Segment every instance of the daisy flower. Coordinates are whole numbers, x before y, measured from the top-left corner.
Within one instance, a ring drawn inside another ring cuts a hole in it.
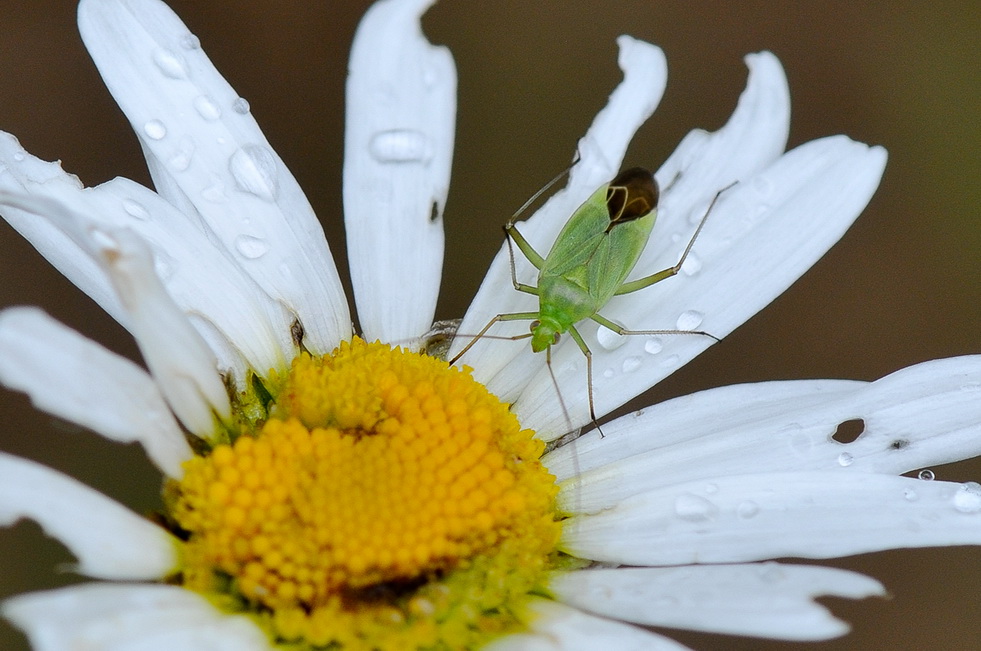
[[[48,412],[120,442],[140,442],[163,475],[161,511],[146,519],[57,471],[0,453],[0,523],[32,518],[77,556],[76,571],[94,582],[9,598],[0,609],[40,649],[132,649],[681,648],[651,626],[794,640],[820,640],[844,634],[848,627],[811,599],[826,595],[855,598],[885,594],[878,581],[852,572],[773,558],[824,559],[891,548],[981,543],[981,486],[902,477],[909,471],[981,453],[981,358],[965,357],[924,363],[873,382],[814,380],[731,386],[677,398],[605,423],[602,432],[565,436],[590,424],[584,355],[573,341],[554,345],[550,364],[512,336],[524,326],[504,322],[451,366],[431,352],[442,335],[432,325],[443,250],[442,221],[454,134],[456,70],[448,52],[425,41],[418,22],[430,1],[381,0],[368,11],[355,38],[348,81],[344,198],[352,281],[362,332],[357,337],[326,240],[303,193],[239,97],[213,67],[192,32],[159,0],[81,0],[78,19],[84,42],[143,145],[155,191],[121,177],[88,189],[57,165],[34,158],[11,134],[0,137],[0,211],[47,259],[134,335],[147,370],[109,352],[31,307],[0,312],[0,379]],[[780,62],[767,52],[747,56],[749,81],[728,124],[715,133],[692,131],[656,173],[662,192],[656,228],[637,269],[673,266],[718,191],[726,186],[681,273],[638,294],[615,297],[602,313],[634,328],[703,330],[721,339],[784,290],[838,240],[873,195],[885,166],[886,152],[836,135],[786,151],[790,98]],[[619,42],[623,80],[580,143],[568,180],[520,230],[543,252],[578,205],[615,176],[631,136],[657,105],[667,80],[664,56],[654,45],[623,36]],[[688,362],[715,339],[681,335],[621,336],[587,323],[580,328],[593,353],[592,394],[600,418]],[[497,313],[534,311],[534,298],[512,290],[507,252],[502,250],[457,332],[475,333]],[[841,422],[863,422],[863,434],[847,446],[832,438]],[[532,265],[518,257],[516,275],[533,283]],[[452,358],[469,338],[448,338]]]

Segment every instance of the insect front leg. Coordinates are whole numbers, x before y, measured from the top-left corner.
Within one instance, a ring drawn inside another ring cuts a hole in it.
[[[511,278],[513,286],[516,290],[537,295],[538,291],[536,287],[518,282],[516,276],[516,267],[513,246],[513,244],[517,244],[519,248],[532,265],[539,271],[544,263],[544,260],[517,229],[513,222],[509,221],[504,229],[508,246]]]
[[[524,312],[522,313],[511,313],[499,314],[493,317],[466,345],[462,350],[449,361],[450,366],[455,364],[465,353],[469,351],[478,340],[483,337],[492,326],[496,323],[504,321],[527,320],[536,320],[539,316],[538,312]],[[517,335],[505,338],[512,340],[518,340],[527,338],[532,335],[528,332],[527,334]]]

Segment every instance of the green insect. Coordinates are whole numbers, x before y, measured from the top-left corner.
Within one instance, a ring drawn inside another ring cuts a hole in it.
[[[551,347],[559,342],[562,333],[568,332],[586,358],[590,418],[596,424],[592,387],[592,353],[575,325],[588,318],[620,335],[689,334],[717,338],[706,332],[691,330],[629,330],[599,314],[613,297],[638,291],[677,274],[683,265],[711,210],[723,190],[716,194],[677,263],[673,266],[632,281],[625,280],[634,268],[648,241],[656,219],[659,190],[652,173],[642,168],[631,168],[622,172],[609,183],[599,188],[575,211],[559,234],[547,256],[543,258],[517,230],[515,223],[523,208],[508,221],[504,228],[509,248],[512,284],[516,290],[539,297],[539,311],[497,314],[450,362],[455,363],[496,323],[503,321],[531,320],[530,332],[509,339],[530,338],[532,351],[544,352],[551,373]],[[537,286],[519,283],[516,276],[512,241],[539,272]]]

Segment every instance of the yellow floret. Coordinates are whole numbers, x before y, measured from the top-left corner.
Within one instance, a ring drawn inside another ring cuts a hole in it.
[[[529,592],[541,589],[559,531],[554,515],[555,483],[538,461],[544,445],[520,427],[514,415],[470,375],[439,360],[355,339],[326,357],[297,357],[262,427],[189,462],[178,488],[173,517],[187,533],[188,587],[212,591],[217,576],[229,576],[233,589],[267,621],[276,639],[313,645],[336,644],[343,648],[406,648],[469,645],[520,625],[517,611]]]

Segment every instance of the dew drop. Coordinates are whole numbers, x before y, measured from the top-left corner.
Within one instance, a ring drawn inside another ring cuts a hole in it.
[[[654,355],[658,354],[663,348],[663,343],[660,338],[656,337],[652,337],[645,341],[644,350],[648,353]]]
[[[759,505],[755,502],[751,500],[747,500],[742,502],[737,506],[736,510],[738,517],[745,519],[751,519],[759,513],[760,509]]]
[[[685,261],[680,270],[688,276],[695,276],[702,268],[702,263],[699,257],[694,253],[689,253],[685,260]]]
[[[960,390],[967,393],[972,393],[976,392],[981,391],[981,382],[972,382],[970,383],[966,383],[960,386]]]
[[[765,177],[761,176],[757,176],[752,183],[753,189],[762,197],[766,197],[772,194],[773,190],[773,183]]]
[[[221,114],[221,109],[208,95],[198,95],[192,102],[195,109],[200,116],[206,120],[210,121],[214,121],[220,118]]]
[[[953,498],[953,504],[956,511],[963,513],[976,513],[981,511],[981,485],[976,482],[968,482],[961,485]]]
[[[184,136],[181,141],[177,149],[171,156],[168,161],[172,169],[179,172],[186,171],[190,166],[195,149],[193,140],[189,136]]]
[[[431,88],[435,86],[439,80],[438,72],[434,66],[426,66],[423,70],[422,75],[423,83],[427,88]]]
[[[244,115],[250,113],[250,104],[244,97],[239,97],[233,101],[232,106],[234,112]]]
[[[238,236],[234,242],[236,250],[244,257],[248,259],[256,259],[262,257],[269,249],[268,243],[263,239],[253,236],[243,234]]]
[[[680,519],[692,522],[702,522],[710,520],[714,518],[718,512],[718,507],[706,498],[689,493],[685,493],[676,498],[674,506],[675,512]]]
[[[164,282],[168,281],[174,274],[176,270],[175,265],[170,261],[163,259],[163,257],[158,255],[154,259],[154,269],[157,276]]]
[[[631,373],[637,370],[642,366],[642,362],[640,358],[636,356],[632,356],[625,359],[622,365],[622,369],[624,373]]]
[[[179,39],[180,46],[186,50],[195,50],[200,48],[200,41],[198,37],[192,33],[188,33],[182,36]]]
[[[25,155],[23,152],[19,151],[13,154],[13,158],[15,162],[21,162],[25,160]]]
[[[601,347],[608,351],[612,351],[618,349],[627,342],[628,336],[624,335],[620,335],[604,326],[600,326],[597,331],[596,338]]]
[[[202,190],[202,197],[208,201],[215,203],[221,203],[227,200],[224,183],[219,178],[214,178],[212,184]]]
[[[603,377],[609,379],[614,377],[615,373],[615,371],[611,368],[606,368],[603,373]]]
[[[674,368],[678,366],[680,359],[678,355],[671,355],[660,361],[660,368]]]
[[[922,469],[918,474],[918,479],[925,481],[931,481],[935,479],[935,474],[932,470],[928,469]]]
[[[700,312],[693,310],[689,310],[682,313],[677,320],[676,325],[679,330],[696,330],[701,324],[705,316]]]
[[[372,138],[369,145],[370,154],[377,161],[381,163],[426,163],[433,157],[433,147],[428,137],[420,131],[405,129],[397,129],[377,133]]]
[[[164,76],[175,79],[182,79],[187,77],[187,68],[185,63],[181,57],[167,49],[159,48],[153,52],[152,57],[154,63]]]
[[[275,201],[278,194],[278,175],[275,157],[266,147],[258,145],[246,145],[232,155],[229,162],[229,168],[238,189],[270,202]]]
[[[144,132],[147,137],[153,140],[161,140],[166,136],[167,130],[164,124],[159,120],[150,120],[144,124]]]
[[[132,217],[142,221],[148,220],[150,216],[148,212],[143,205],[131,199],[123,199],[122,206],[125,212]]]
[[[838,455],[837,461],[840,466],[845,467],[851,466],[854,460],[852,455],[846,452],[842,452],[842,453]]]
[[[919,497],[918,493],[912,488],[906,488],[903,492],[904,499],[910,502],[918,501]]]

